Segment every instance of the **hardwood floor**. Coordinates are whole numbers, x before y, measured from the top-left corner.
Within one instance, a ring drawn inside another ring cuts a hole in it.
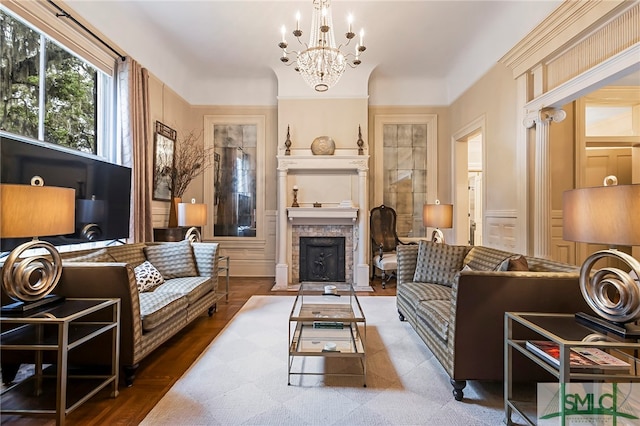
[[[67,425],[138,425],[150,411],[246,302],[253,295],[295,295],[295,292],[279,291],[270,291],[274,281],[272,277],[258,278],[231,278],[230,280],[230,293],[228,302],[222,301],[213,317],[201,316],[143,360],[140,364],[134,384],[131,388],[121,387],[118,398],[110,398],[107,390],[102,391],[67,416]],[[49,424],[55,424],[53,420],[44,418],[20,416],[2,416],[2,425],[42,425],[45,420]],[[381,281],[377,279],[372,284],[374,291],[361,294],[371,296],[394,296],[396,292],[394,280],[382,290]]]

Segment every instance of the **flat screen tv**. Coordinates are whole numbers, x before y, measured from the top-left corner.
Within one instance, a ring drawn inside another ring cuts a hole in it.
[[[37,236],[41,239],[48,241],[55,245],[62,245],[129,238],[129,222],[131,183],[131,169],[104,161],[97,157],[55,145],[18,137],[4,132],[0,132],[0,182],[30,185],[34,176],[42,177],[45,186],[52,186],[73,188],[76,192],[75,230],[74,234],[55,236]],[[3,238],[0,230],[0,251],[6,252],[31,239]]]

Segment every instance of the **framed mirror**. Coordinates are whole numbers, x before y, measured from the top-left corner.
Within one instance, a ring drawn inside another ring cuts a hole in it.
[[[264,217],[264,178],[258,178],[264,175],[265,117],[258,115],[205,115],[205,149],[210,147],[214,149],[212,167],[204,171],[205,203],[211,206],[212,220],[205,228],[205,238],[237,239],[262,238],[262,225]]]
[[[152,199],[162,201],[171,201],[171,192],[170,188],[171,174],[174,167],[175,151],[175,147],[177,136],[177,132],[169,127],[156,120],[155,131],[153,169],[153,188]]]

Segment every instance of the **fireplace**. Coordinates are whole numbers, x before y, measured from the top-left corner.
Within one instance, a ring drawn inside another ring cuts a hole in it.
[[[345,237],[301,237],[299,242],[300,246],[299,267],[299,282],[310,281],[345,282]]]
[[[317,259],[319,277],[311,279],[340,281],[353,284],[358,291],[372,291],[369,281],[369,264],[368,201],[367,188],[368,156],[355,154],[354,149],[337,149],[336,155],[326,156],[313,155],[301,151],[290,155],[278,155],[278,201],[276,236],[276,281],[273,290],[295,290],[300,282],[308,277],[301,277],[300,250],[300,237],[344,237],[344,257],[340,257],[340,269],[344,264],[344,276],[336,277],[320,273],[321,266],[327,267],[325,262],[337,260],[337,254]],[[294,187],[297,191],[297,206],[292,208]],[[312,259],[305,274],[313,272],[312,265],[316,265]]]
[[[341,263],[341,267],[329,267],[334,270],[339,269],[344,271],[344,275],[334,281],[347,282],[352,282],[353,272],[353,264],[354,260],[353,256],[354,234],[353,226],[345,225],[297,225],[292,227],[293,231],[292,236],[292,283],[298,283],[304,281],[327,281],[317,278],[313,279],[303,277],[301,268],[302,264],[303,248],[303,241],[322,240],[320,247],[313,247],[312,250],[318,257],[320,250],[325,249],[327,239],[336,241],[341,240],[344,244],[340,250],[340,255],[335,255],[327,256],[328,251],[326,251],[322,259],[314,259],[323,262],[337,262],[339,257]],[[314,255],[314,253],[309,254],[304,254],[307,258]],[[313,265],[310,271],[313,272]]]

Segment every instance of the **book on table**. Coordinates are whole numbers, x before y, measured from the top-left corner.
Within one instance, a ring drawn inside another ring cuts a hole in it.
[[[570,368],[588,368],[611,369],[628,369],[630,364],[600,349],[592,347],[571,347],[570,355]],[[560,368],[560,349],[559,344],[549,341],[527,341],[525,346],[529,350],[556,367]]]

